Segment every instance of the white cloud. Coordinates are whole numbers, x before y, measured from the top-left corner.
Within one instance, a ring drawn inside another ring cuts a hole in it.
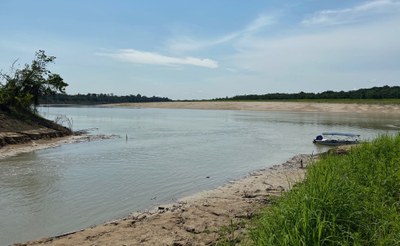
[[[275,17],[274,17],[270,15],[260,15],[260,16],[251,22],[242,32],[242,33],[251,34],[258,32],[268,26],[269,26],[273,25],[276,21]]]
[[[192,38],[186,36],[182,37],[174,38],[167,41],[166,44],[168,50],[171,51],[180,53],[189,51],[198,50],[217,45],[225,43],[230,41],[234,39],[239,36],[239,33],[232,33],[224,36],[213,39],[205,40],[196,40]]]
[[[400,9],[400,2],[393,0],[375,0],[358,5],[351,8],[347,8],[334,10],[324,10],[316,13],[311,17],[302,21],[302,24],[306,26],[328,26],[359,22],[364,21],[371,17],[375,16],[379,16],[386,17],[393,14],[398,14]]]
[[[267,27],[273,25],[276,21],[275,16],[269,15],[261,15],[254,19],[251,23],[241,30],[235,32],[229,33],[220,37],[208,39],[194,39],[186,36],[180,37],[175,37],[171,39],[166,42],[166,46],[168,51],[177,52],[179,53],[203,49],[219,45],[228,43],[244,37],[251,36],[263,30]]]
[[[133,49],[121,49],[114,52],[102,53],[97,53],[97,55],[111,57],[116,59],[133,63],[155,65],[168,66],[189,65],[210,68],[218,68],[218,63],[215,61],[210,59],[191,57],[175,57],[158,54],[159,53],[141,51]]]

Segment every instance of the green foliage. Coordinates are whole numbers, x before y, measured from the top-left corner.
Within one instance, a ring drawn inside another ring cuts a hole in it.
[[[150,97],[143,96],[139,94],[137,95],[118,96],[111,94],[102,94],[89,93],[85,95],[81,94],[74,95],[62,94],[49,95],[41,99],[40,103],[45,104],[81,104],[85,105],[96,104],[124,103],[149,102],[163,102],[172,101],[171,99],[164,97],[158,97],[154,96]]]
[[[328,156],[308,168],[305,182],[288,192],[275,206],[266,209],[256,223],[256,227],[252,232],[251,236],[256,245],[400,245],[400,135],[395,137],[383,136],[370,143],[363,144],[354,149],[346,156]]]
[[[354,90],[345,92],[346,91],[333,92],[335,91],[327,91],[319,93],[308,93],[304,92],[288,94],[289,93],[272,93],[261,95],[240,95],[229,98],[221,98],[215,100],[232,100],[237,101],[244,100],[248,100],[252,101],[257,100],[304,100],[310,99],[314,100],[319,99],[319,100],[344,99],[349,99],[353,100],[362,99],[373,99],[377,100],[386,99],[400,99],[400,86],[393,86],[391,87],[386,85],[382,87],[375,87],[371,88]]]
[[[217,246],[223,246],[238,245],[243,240],[243,235],[240,235],[240,233],[238,230],[245,227],[245,223],[242,219],[234,222],[231,218],[230,224],[226,226],[221,227],[218,232],[220,237],[218,241],[214,244]]]
[[[54,94],[58,92],[64,93],[65,89],[68,84],[64,82],[60,75],[52,73],[47,69],[48,64],[54,63],[55,57],[53,56],[47,56],[43,50],[39,50],[36,54],[34,59],[30,65],[26,64],[22,69],[14,69],[13,65],[11,69],[11,74],[0,73],[0,77],[5,83],[0,83],[0,104],[2,107],[11,108],[18,110],[30,111],[33,105],[33,109],[35,112],[40,99],[45,96]]]

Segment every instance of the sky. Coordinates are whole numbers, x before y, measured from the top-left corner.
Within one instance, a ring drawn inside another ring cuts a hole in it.
[[[387,85],[400,85],[400,0],[348,0],[344,1],[318,0],[265,0],[148,0],[144,1],[112,0],[0,0],[0,71],[7,73],[15,60],[21,65],[31,62],[37,50],[45,50],[46,54],[56,56],[56,61],[49,68],[52,72],[60,74],[69,85],[66,90],[68,94],[111,93],[118,95],[132,95],[160,96],[175,99],[208,99],[250,94],[313,92],[350,90]]]

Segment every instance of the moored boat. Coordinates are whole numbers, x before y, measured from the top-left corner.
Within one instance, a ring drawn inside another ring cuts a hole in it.
[[[335,146],[344,145],[355,144],[359,143],[359,141],[360,135],[351,133],[347,133],[329,132],[325,132],[320,135],[316,136],[316,137],[313,141],[314,144],[326,145],[331,146]]]

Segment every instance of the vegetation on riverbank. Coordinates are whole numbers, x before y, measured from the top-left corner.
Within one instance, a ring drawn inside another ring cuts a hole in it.
[[[333,155],[328,155],[309,167],[304,182],[296,186],[282,197],[278,199],[274,205],[265,209],[255,223],[255,227],[250,234],[255,245],[400,245],[400,134],[394,137],[388,136],[382,136],[370,143],[364,143],[351,150],[348,155],[341,156]]]
[[[332,100],[337,100],[340,102],[345,102],[347,103],[356,101],[363,102],[367,102],[371,99],[373,104],[382,100],[395,102],[396,103],[400,103],[400,86],[383,86],[379,87],[365,88],[356,90],[346,91],[341,91],[337,92],[328,90],[320,93],[305,92],[293,93],[272,93],[260,95],[238,95],[233,97],[219,98],[214,100],[231,101],[259,101],[282,100],[306,100],[319,101],[326,102]]]
[[[267,99],[263,100],[228,100],[227,101],[238,102],[289,102],[310,103],[326,103],[345,104],[368,104],[387,105],[391,105],[389,104],[395,105],[400,104],[400,99],[268,99],[270,100]],[[227,100],[218,100],[219,101],[225,101]]]
[[[53,73],[47,69],[48,65],[54,62],[55,56],[47,56],[43,50],[39,50],[31,64],[25,64],[23,68],[16,68],[14,63],[11,67],[9,73],[4,73],[0,71],[0,147],[10,144],[18,144],[40,139],[65,136],[72,134],[71,130],[46,119],[37,114],[36,108],[39,104],[39,100],[44,96],[54,94],[58,92],[63,92],[68,84],[64,82],[60,75]]]
[[[111,94],[106,94],[102,93],[98,94],[94,93],[82,94],[71,95],[62,93],[58,93],[56,94],[48,95],[42,98],[40,101],[41,104],[67,104],[90,105],[104,104],[125,103],[129,103],[152,102],[167,102],[172,100],[166,97],[160,97],[154,96],[150,97],[139,95],[141,94],[133,95],[119,96]]]
[[[54,94],[58,92],[63,93],[68,85],[61,76],[48,70],[47,66],[55,61],[56,57],[52,56],[47,56],[43,50],[39,50],[35,55],[35,59],[29,64],[25,64],[23,68],[16,68],[14,63],[11,67],[9,73],[0,72],[0,109],[15,112],[19,114],[34,112],[36,112],[36,108],[39,104],[39,100],[45,96]]]

